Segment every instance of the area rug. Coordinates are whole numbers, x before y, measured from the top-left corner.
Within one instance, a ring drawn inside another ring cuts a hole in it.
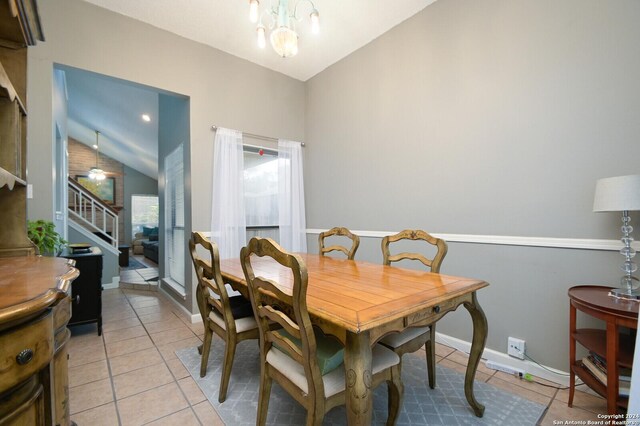
[[[121,270],[133,270],[146,268],[146,265],[143,264],[134,258],[130,257],[129,260],[129,265],[125,267],[120,267]]]
[[[483,419],[475,417],[464,396],[464,375],[437,364],[437,387],[433,389],[428,388],[425,357],[415,354],[403,356],[402,380],[405,386],[402,410],[397,425],[535,425],[544,413],[546,407],[514,395],[509,394],[489,384],[476,381],[474,387],[475,398],[486,407]],[[260,373],[258,347],[257,341],[248,340],[238,344],[226,401],[222,404],[218,402],[218,394],[223,356],[224,343],[216,337],[213,342],[206,377],[199,378],[200,358],[196,347],[179,350],[176,354],[216,410],[227,426],[255,425]],[[274,381],[269,406],[267,424],[300,426],[305,423],[306,411]],[[385,385],[381,385],[374,392],[373,425],[384,425],[387,417],[387,390]],[[346,425],[346,413],[344,405],[327,412],[323,426]]]

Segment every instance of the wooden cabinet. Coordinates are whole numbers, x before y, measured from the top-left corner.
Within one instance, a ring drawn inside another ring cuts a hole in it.
[[[27,46],[33,45],[39,40],[44,41],[35,0],[5,0],[0,2],[0,257],[29,255],[35,253],[35,248],[28,238],[26,228],[26,160],[27,156],[26,113]]]
[[[67,346],[70,334],[66,326],[69,319],[71,281],[78,276],[78,270],[72,267],[74,261],[66,259],[34,256],[0,259],[0,353],[0,425],[69,425]]]
[[[618,367],[632,368],[635,340],[630,335],[621,333],[621,327],[637,329],[638,313],[638,301],[620,299],[607,295],[612,288],[599,286],[577,286],[571,288],[568,293],[570,301],[570,388],[568,406],[572,406],[575,389],[575,380],[577,376],[592,389],[607,399],[607,406],[608,414],[616,414],[619,408],[626,408],[628,403],[628,397],[619,395]],[[607,369],[607,384],[603,384],[582,365],[582,361],[576,357],[576,343],[606,359]],[[604,321],[606,325],[606,329],[577,328],[577,311],[581,312]]]
[[[101,335],[102,327],[101,297],[102,293],[102,278],[103,256],[101,250],[96,247],[91,247],[88,253],[71,253],[68,251],[63,252],[61,256],[75,261],[75,266],[80,272],[80,276],[72,283],[72,313],[69,325],[92,323],[98,323],[98,335]]]

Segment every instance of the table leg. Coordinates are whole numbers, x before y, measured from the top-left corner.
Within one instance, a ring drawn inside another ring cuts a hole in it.
[[[369,331],[358,333],[347,332],[344,362],[345,362],[346,400],[347,421],[349,426],[358,425],[370,425],[372,420],[372,402],[373,396],[372,387],[372,374],[371,370],[372,356],[372,352],[369,340]]]
[[[473,324],[473,337],[470,354],[465,376],[465,384],[464,388],[466,398],[477,417],[482,417],[485,409],[485,407],[476,401],[473,391],[473,386],[477,367],[484,349],[486,342],[488,327],[486,317],[477,299],[476,292],[472,292],[472,303],[465,303],[464,306],[469,312],[471,316]]]
[[[607,410],[609,415],[617,414],[618,382],[618,373],[617,362],[619,339],[617,325],[612,321],[607,321],[606,344],[607,374]]]
[[[576,328],[576,308],[570,301],[570,330],[569,334],[570,350],[570,356],[569,360],[570,370],[569,393],[568,402],[568,407],[572,408],[575,391],[575,372],[573,367],[576,363],[576,341],[574,335]]]

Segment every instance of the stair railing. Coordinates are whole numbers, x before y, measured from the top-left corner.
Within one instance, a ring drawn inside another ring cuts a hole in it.
[[[118,235],[119,225],[118,212],[98,197],[84,187],[77,181],[69,176],[68,180],[69,200],[69,217],[74,219],[96,234],[100,233],[99,237],[101,237],[117,249],[118,246]]]

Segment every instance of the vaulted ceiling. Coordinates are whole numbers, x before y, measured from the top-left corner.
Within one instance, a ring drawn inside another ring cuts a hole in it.
[[[264,49],[257,48],[256,25],[249,21],[249,6],[246,0],[84,0],[88,2],[226,52],[300,80],[305,81],[425,8],[436,0],[313,0],[320,15],[320,34],[311,34],[308,18],[311,8],[304,2],[300,3],[298,17],[303,18],[297,26],[299,34],[299,52],[296,57],[284,59],[278,56],[269,45]],[[260,13],[271,3],[276,4],[276,0],[261,0]],[[292,6],[296,0],[289,0]]]
[[[157,180],[158,168],[158,108],[159,94],[157,90],[98,74],[69,67],[57,67],[65,72],[68,98],[68,132],[70,137],[90,146],[96,143],[96,130],[100,132],[100,153],[108,156]],[[146,122],[142,120],[142,114],[148,114],[152,121]]]
[[[249,9],[248,0],[83,0],[98,6],[221,50],[297,79],[305,81],[423,9],[436,0],[313,0],[320,13],[321,29],[318,35],[312,35],[307,18],[310,8],[301,2],[299,17],[306,18],[298,25],[300,51],[295,57],[284,59],[279,57],[268,44],[265,49],[257,48],[255,25],[248,20]],[[58,67],[65,71],[67,84],[69,136],[92,147],[95,142],[95,130],[101,131],[99,151],[157,180],[158,166],[158,91],[132,83],[101,75],[68,67]],[[273,0],[261,0],[260,11],[264,9]],[[149,114],[151,122],[141,121],[141,114]]]

